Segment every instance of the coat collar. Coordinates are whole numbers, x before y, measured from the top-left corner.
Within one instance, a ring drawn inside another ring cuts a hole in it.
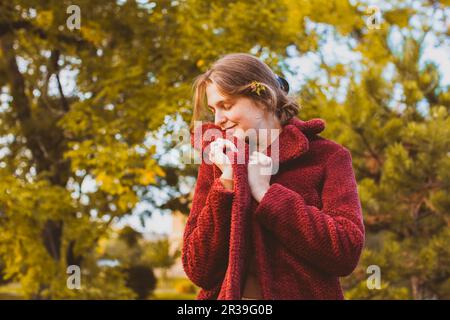
[[[325,127],[325,122],[321,119],[312,119],[307,121],[303,121],[294,117],[284,126],[278,138],[279,150],[279,159],[280,163],[292,160],[299,157],[304,154],[309,150],[309,137],[323,131]],[[269,146],[268,154],[272,153]]]
[[[279,159],[280,163],[292,160],[299,157],[304,154],[309,150],[309,137],[310,137],[323,131],[325,127],[325,121],[318,118],[305,121],[296,118],[292,118],[286,125],[284,125],[280,134],[274,143],[278,143],[279,149]],[[193,129],[191,139],[191,143],[195,149],[204,151],[207,146],[218,137],[224,136],[224,131],[212,123],[205,123]],[[270,145],[266,153],[270,156],[272,147],[271,149]]]

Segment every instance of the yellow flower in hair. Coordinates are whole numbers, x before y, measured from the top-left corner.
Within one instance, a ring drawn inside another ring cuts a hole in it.
[[[259,96],[261,92],[261,91],[265,91],[266,88],[265,87],[263,84],[257,81],[252,81],[251,85],[249,86],[253,89],[251,91],[256,93]]]

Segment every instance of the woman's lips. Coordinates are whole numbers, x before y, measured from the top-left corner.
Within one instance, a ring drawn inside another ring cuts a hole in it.
[[[228,131],[233,129],[238,125],[236,124],[232,126],[224,129],[226,131]]]

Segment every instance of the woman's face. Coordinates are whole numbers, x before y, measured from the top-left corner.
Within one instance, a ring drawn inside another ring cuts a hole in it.
[[[250,129],[259,130],[257,129],[267,128],[269,114],[260,107],[258,107],[254,101],[246,97],[241,97],[230,99],[221,95],[215,83],[213,82],[207,85],[206,92],[208,104],[208,108],[214,113],[214,123],[222,129],[226,131],[227,135],[231,135],[243,138],[242,133]]]

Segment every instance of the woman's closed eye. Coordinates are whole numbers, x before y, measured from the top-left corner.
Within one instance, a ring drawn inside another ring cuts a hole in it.
[[[225,104],[223,107],[223,109],[228,111],[229,110],[233,107],[233,104]]]
[[[235,104],[224,104],[220,106],[217,107],[220,108],[226,111],[230,110],[234,105]],[[208,107],[209,110],[213,113],[217,112],[216,111],[215,108],[211,107]]]

